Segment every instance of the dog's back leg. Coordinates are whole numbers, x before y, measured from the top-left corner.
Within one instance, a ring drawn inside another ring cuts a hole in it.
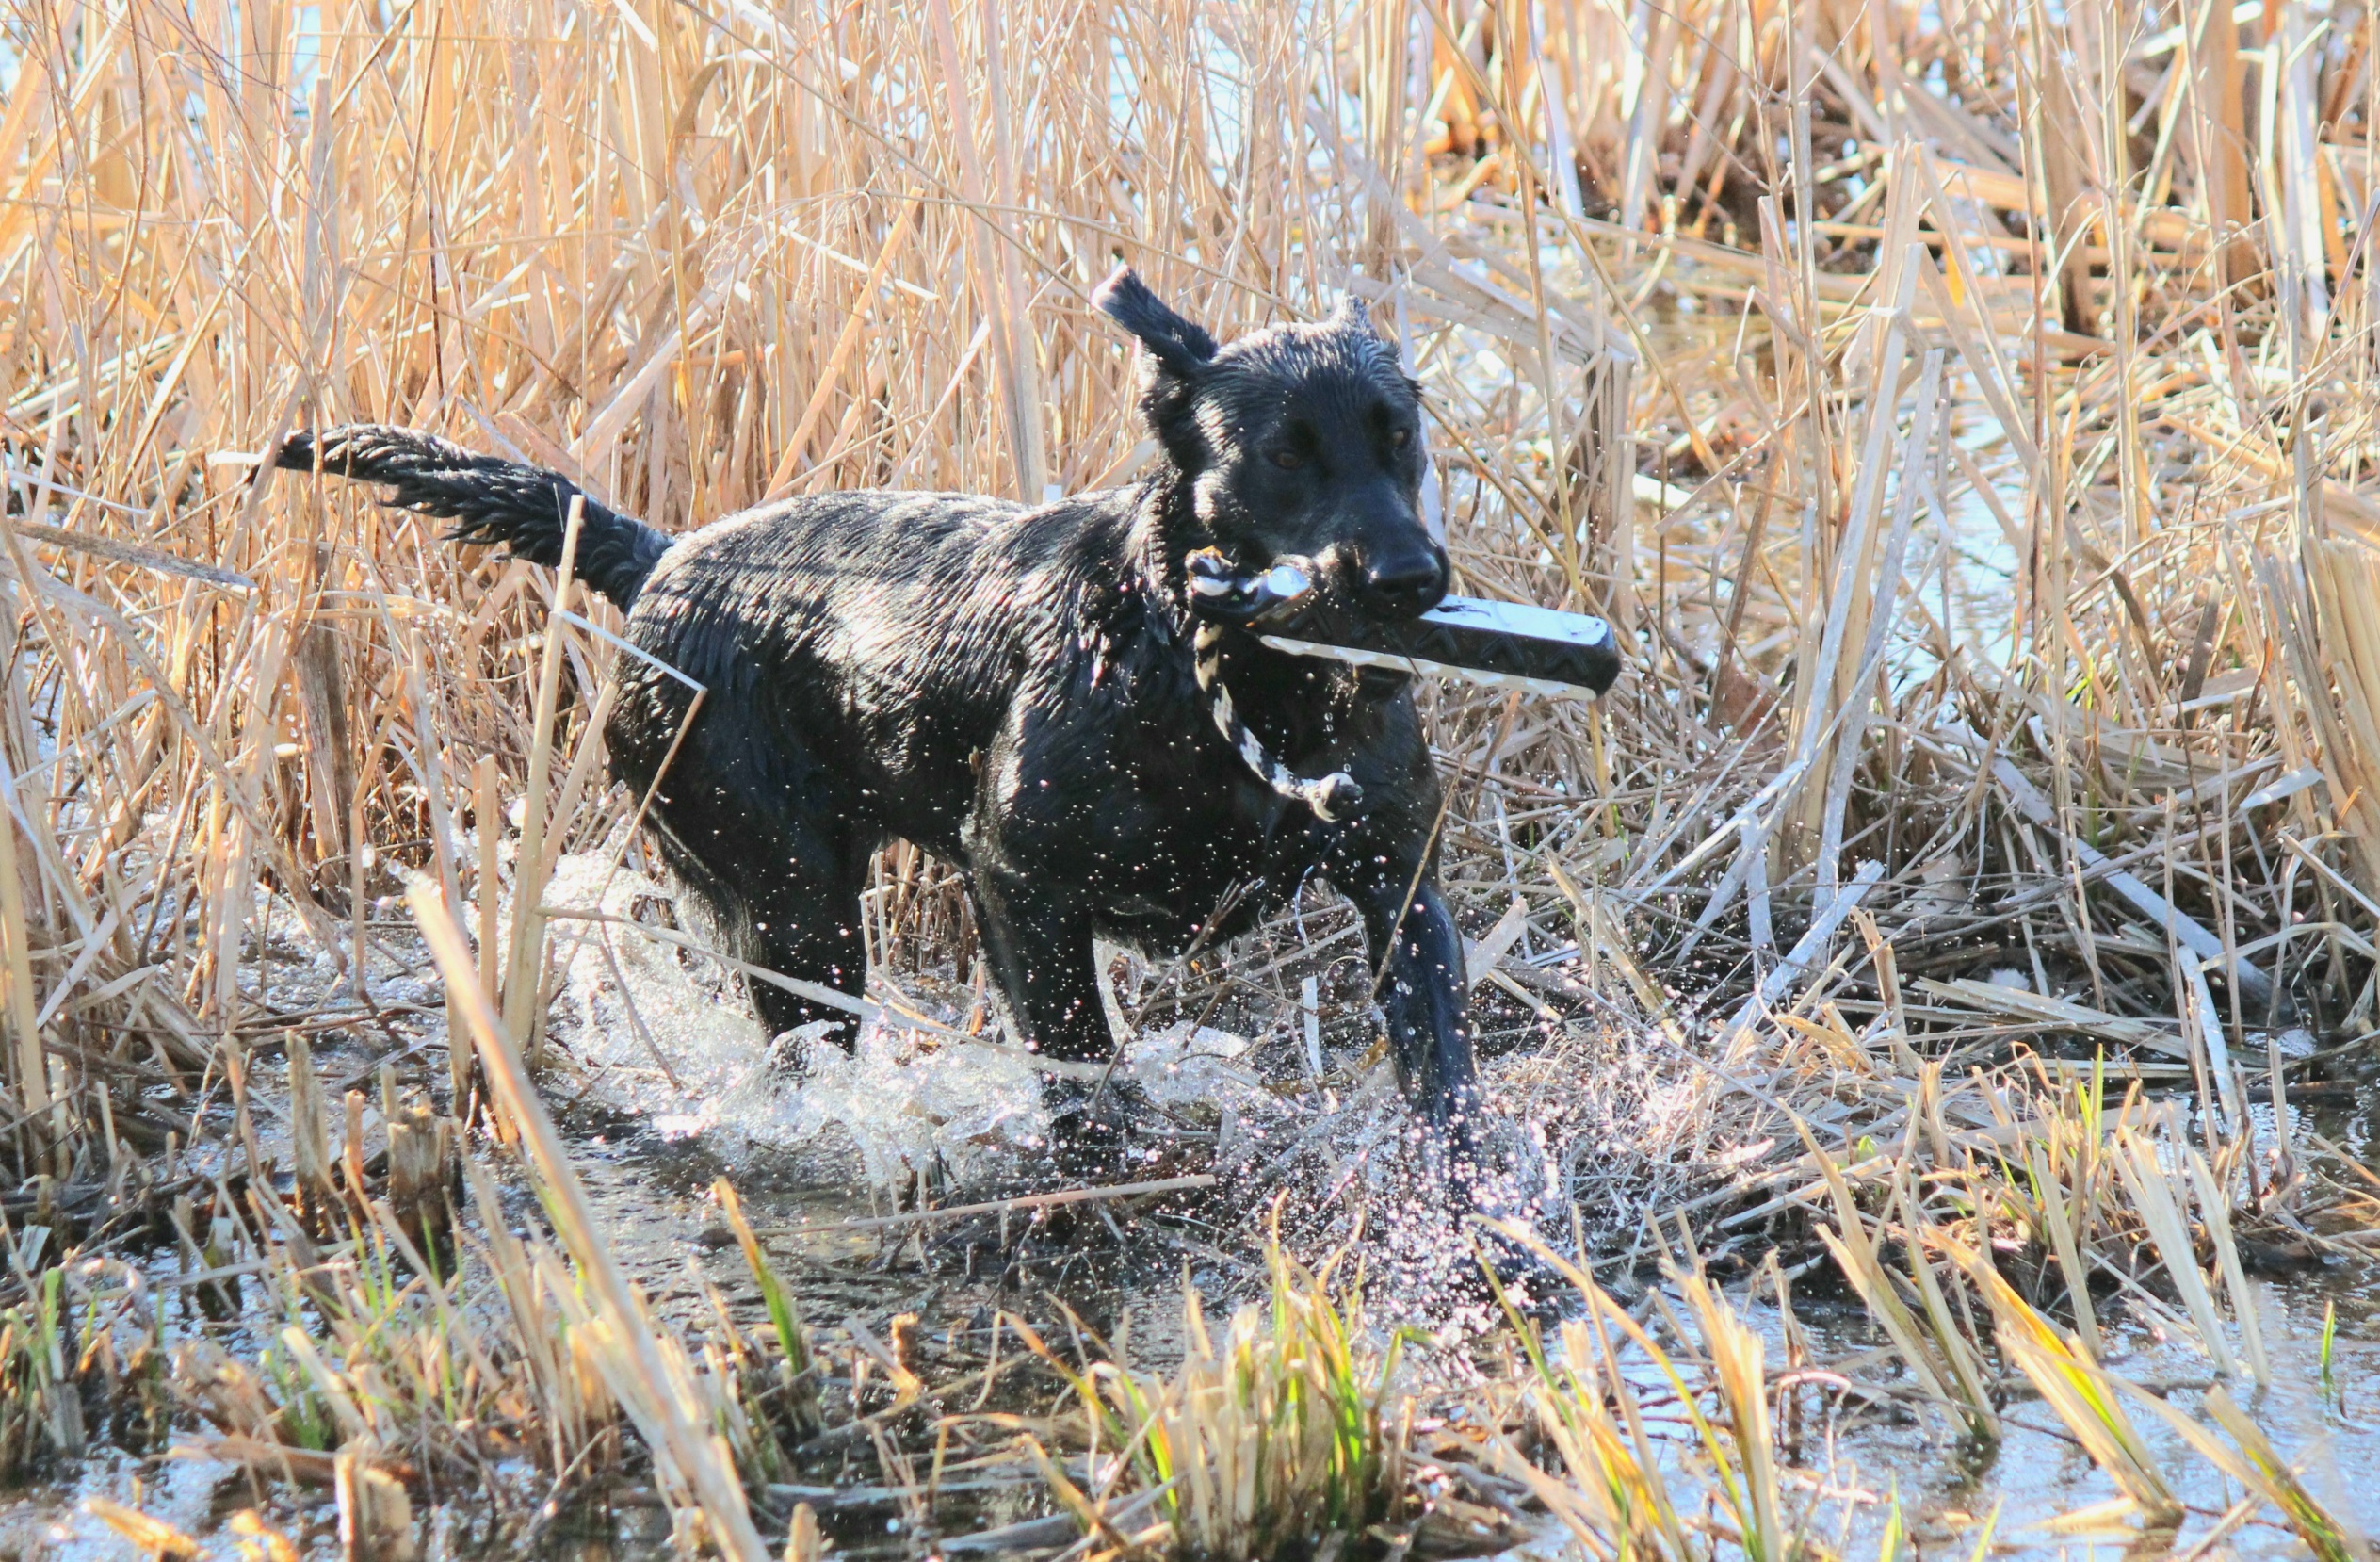
[[[879,832],[834,771],[816,762],[805,745],[783,733],[760,741],[762,724],[730,697],[698,720],[655,799],[648,822],[673,871],[710,913],[726,953],[763,970],[860,998],[866,975],[861,897]],[[633,788],[651,786],[664,744],[653,735],[672,731],[672,710],[660,699],[626,701],[608,733],[618,773]],[[773,1038],[791,1028],[824,1021],[847,1051],[856,1043],[855,1012],[749,975],[745,982],[755,1015]]]
[[[756,967],[859,998],[866,984],[866,946],[862,929],[861,882],[855,879],[830,887],[786,884],[753,909],[745,959]],[[757,1017],[772,1037],[796,1027],[825,1020],[833,1027],[828,1035],[849,1052],[855,1047],[857,1026],[853,1013],[755,978],[746,979]]]
[[[969,884],[985,958],[1008,1017],[1044,1057],[1073,1063],[1103,1063],[1113,1056],[1120,1041],[1110,1031],[1099,992],[1092,918],[1044,887],[978,875]],[[1044,1073],[1042,1097],[1051,1117],[1051,1134],[1060,1166],[1080,1177],[1105,1177],[1119,1170],[1129,1112],[1125,1081]]]
[[[722,835],[714,854],[733,883],[741,958],[759,968],[858,998],[864,993],[867,961],[861,903],[873,842],[830,810],[800,807],[799,792],[744,798],[732,829]],[[848,1052],[855,1048],[858,1027],[853,1012],[748,975],[747,985],[755,1013],[772,1038],[795,1027],[824,1021],[832,1027],[827,1034]]]
[[[681,810],[658,810],[649,822],[674,875],[708,914],[722,952],[748,966],[859,998],[865,989],[865,940],[860,920],[866,854],[837,850],[811,831],[764,806],[738,818],[731,851],[711,815],[688,820]],[[755,1016],[772,1038],[799,1026],[826,1021],[831,1038],[850,1051],[857,1039],[854,1012],[747,974],[745,983]]]

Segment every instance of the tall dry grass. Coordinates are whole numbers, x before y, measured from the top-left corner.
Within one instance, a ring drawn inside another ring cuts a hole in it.
[[[612,502],[674,529],[785,491],[873,483],[1038,495],[1122,480],[1140,466],[1127,358],[1082,301],[1119,252],[1224,334],[1362,291],[1432,387],[1439,513],[1470,588],[1605,610],[1632,627],[1638,674],[1610,714],[1437,694],[1458,859],[1527,899],[1529,955],[1587,923],[1592,984],[1607,946],[1773,961],[1777,928],[1881,858],[1883,928],[2089,975],[2097,1008],[2176,1014],[2177,965],[2125,944],[2127,924],[2216,971],[2237,1027],[2310,965],[2338,1010],[2371,1014],[2370,968],[2344,888],[2274,845],[2278,829],[2370,893],[2362,778],[2380,757],[2360,644],[2364,343],[2362,34],[2288,14],[2200,37],[2157,6],[1891,11],[1731,2],[1655,14],[1580,7],[1171,8],[667,8],[14,7],[12,89],[0,126],[0,340],[20,643],[7,782],[23,828],[4,842],[11,1092],[27,1144],[88,1117],[78,1040],[39,1063],[30,1036],[122,1033],[177,1075],[263,1012],[240,976],[269,905],[330,960],[349,965],[398,863],[474,891],[481,808],[557,785],[612,650],[576,627],[537,666],[553,580],[450,549],[352,491],[248,481],[247,453],[303,422],[388,418],[555,464]],[[899,848],[875,898],[887,945],[947,952],[962,919],[944,872]],[[530,865],[623,807],[591,784],[528,808]]]

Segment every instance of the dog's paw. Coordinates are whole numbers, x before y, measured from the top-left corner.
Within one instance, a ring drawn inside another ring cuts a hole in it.
[[[1052,1077],[1044,1085],[1044,1099],[1050,1115],[1049,1140],[1052,1157],[1067,1174],[1087,1180],[1110,1178],[1131,1169],[1133,1124],[1149,1106],[1145,1094],[1136,1082],[1112,1075],[1101,1082]]]
[[[850,1047],[832,1022],[815,1021],[781,1033],[770,1041],[760,1066],[762,1076],[776,1085],[790,1089],[805,1084],[816,1075],[826,1059],[820,1049],[832,1048],[848,1056]]]
[[[1560,1315],[1566,1301],[1576,1298],[1576,1289],[1563,1274],[1531,1247],[1514,1241],[1495,1228],[1481,1228],[1478,1249],[1483,1282],[1490,1276],[1502,1301],[1525,1316],[1542,1319]]]

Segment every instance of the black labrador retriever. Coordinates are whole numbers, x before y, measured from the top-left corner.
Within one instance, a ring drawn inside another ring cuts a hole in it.
[[[1141,481],[1031,509],[987,497],[859,491],[768,503],[674,539],[583,497],[566,479],[406,431],[360,424],[286,439],[276,464],[384,484],[394,504],[460,521],[454,536],[546,565],[560,562],[569,502],[582,499],[576,576],[627,610],[627,638],[709,691],[659,786],[649,819],[666,860],[713,914],[732,952],[752,965],[857,995],[865,977],[860,900],[872,853],[903,838],[963,871],[991,974],[1013,1025],[1044,1055],[1076,1061],[1110,1056],[1093,940],[1169,955],[1241,934],[1319,875],[1361,908],[1399,1080],[1414,1107],[1460,1144],[1478,1107],[1462,943],[1435,883],[1439,788],[1404,676],[1280,654],[1198,609],[1215,576],[1296,558],[1359,610],[1392,619],[1426,612],[1448,589],[1448,561],[1422,524],[1418,389],[1352,302],[1323,323],[1275,325],[1222,348],[1120,268],[1092,301],[1147,349],[1141,407],[1162,457]],[[689,690],[642,660],[623,658],[607,741],[615,774],[640,793],[657,775],[688,712]],[[850,1013],[755,982],[751,1000],[772,1033],[823,1019],[850,1046]]]

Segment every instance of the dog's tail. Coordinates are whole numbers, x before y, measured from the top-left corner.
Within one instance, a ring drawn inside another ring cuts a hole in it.
[[[332,475],[386,486],[389,502],[418,513],[457,521],[448,540],[506,545],[510,556],[550,566],[560,564],[573,498],[583,501],[580,533],[573,562],[575,577],[626,610],[672,542],[666,534],[589,498],[573,483],[556,472],[472,452],[439,437],[390,426],[354,424],[313,433],[299,431],[285,439],[275,464],[283,470],[316,470]]]

